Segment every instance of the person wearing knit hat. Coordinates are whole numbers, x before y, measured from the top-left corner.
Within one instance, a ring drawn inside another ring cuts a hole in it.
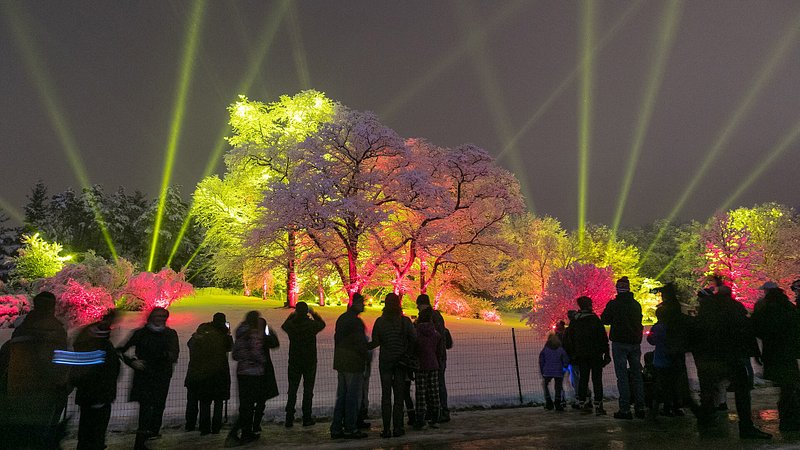
[[[641,341],[643,336],[642,315],[641,305],[635,299],[630,290],[630,283],[627,277],[623,275],[616,283],[617,296],[607,304],[601,316],[602,323],[610,326],[609,338],[612,343],[612,353],[619,394],[619,411],[614,414],[614,418],[632,420],[634,415],[630,410],[632,393],[634,402],[636,418],[645,418],[645,408],[641,358]],[[628,378],[632,377],[633,392]]]

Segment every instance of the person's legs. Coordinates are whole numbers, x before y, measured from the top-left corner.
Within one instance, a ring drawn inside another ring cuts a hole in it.
[[[198,404],[199,400],[197,394],[197,392],[193,389],[187,389],[187,403],[185,413],[185,431],[193,431],[196,427],[198,415]]]
[[[603,376],[603,366],[602,362],[598,362],[594,364],[590,367],[592,381],[594,392],[594,399],[596,407],[599,403],[602,409],[602,404],[604,396],[602,374]]]
[[[440,416],[440,409],[438,387],[438,370],[429,371],[426,375],[427,380],[426,385],[426,401],[429,413],[427,418],[430,423],[438,423]]]
[[[391,403],[391,398],[393,375],[392,370],[380,370],[381,392],[381,412],[383,427],[383,431],[391,430],[392,406]]]
[[[554,380],[555,397],[556,401],[555,408],[557,410],[563,410],[563,405],[561,400],[563,396],[563,377],[555,377]]]
[[[316,373],[316,364],[305,367],[302,374],[303,378],[303,395],[302,408],[304,425],[308,423],[312,420],[312,411]]]
[[[628,354],[630,350],[630,345],[616,342],[612,342],[612,354],[619,395],[619,412],[624,413],[630,412],[630,390],[628,374]]]
[[[393,396],[392,409],[392,413],[393,429],[395,433],[404,433],[404,410],[405,388],[405,380],[406,376],[405,371],[406,370],[399,366],[393,370],[392,389]]]
[[[553,401],[550,392],[549,387],[550,381],[554,378],[545,376],[543,378],[542,385],[544,393],[545,402],[545,406],[548,410],[553,408]]]
[[[440,422],[448,422],[450,419],[450,411],[448,405],[448,395],[446,385],[445,370],[446,372],[446,364],[442,363],[438,372],[438,388],[439,392],[440,414]]]
[[[225,400],[219,399],[215,399],[213,402],[213,414],[211,422],[211,433],[216,434],[220,432],[222,425],[222,421],[223,405]]]
[[[346,381],[347,381],[344,418],[344,432],[354,434],[358,432],[358,417],[361,404],[361,395],[363,386],[363,373],[359,372],[357,373],[346,373]]]
[[[579,385],[578,391],[577,398],[579,404],[583,404],[587,399],[587,395],[589,379],[590,364],[581,361],[578,365],[580,376],[578,381]]]
[[[750,429],[754,427],[752,418],[750,388],[748,377],[744,364],[730,363],[731,382],[734,389],[736,409],[738,417],[740,429]]]
[[[211,405],[212,401],[204,399],[199,401],[199,429],[202,434],[207,434],[211,432]]]
[[[634,407],[637,412],[643,413],[645,408],[644,399],[644,389],[642,376],[641,353],[641,345],[630,345],[627,354],[628,365],[630,368],[633,384],[633,393]]]
[[[257,377],[252,376],[238,375],[239,397],[239,416],[236,424],[233,430],[241,430],[241,437],[244,438],[252,435],[253,411],[255,400],[255,389],[256,391],[255,380]]]
[[[285,426],[288,427],[292,426],[294,420],[297,397],[297,393],[300,384],[302,373],[297,364],[290,362],[288,366],[287,374],[288,376],[288,383],[287,402],[285,408],[286,417],[285,418]]]
[[[415,395],[416,407],[413,426],[418,429],[424,425],[426,417],[427,405],[427,394],[430,389],[428,384],[431,380],[429,371],[416,371],[415,382]],[[438,386],[438,376],[435,382]]]
[[[78,441],[77,450],[101,450],[105,448],[105,440],[107,427],[111,413],[111,404],[109,403],[97,408],[87,405],[80,406],[80,418],[78,434]]]
[[[344,431],[345,404],[347,388],[345,372],[337,371],[337,387],[336,398],[330,430],[332,436],[336,436],[341,435]]]

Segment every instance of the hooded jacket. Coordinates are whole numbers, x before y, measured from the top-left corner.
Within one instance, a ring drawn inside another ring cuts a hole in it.
[[[577,362],[592,363],[601,362],[609,352],[608,343],[608,338],[604,327],[600,320],[594,312],[581,310],[577,313],[565,332],[565,348],[571,360]]]
[[[604,310],[601,317],[603,323],[610,326],[609,338],[613,342],[640,345],[643,337],[642,312],[641,306],[634,298],[633,294],[629,292],[623,292],[617,294],[616,298],[609,301]]]

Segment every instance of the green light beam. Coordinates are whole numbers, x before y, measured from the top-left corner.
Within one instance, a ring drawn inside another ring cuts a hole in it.
[[[718,136],[711,150],[707,153],[705,158],[665,221],[665,225],[659,231],[643,257],[642,261],[646,261],[655,246],[663,235],[668,224],[672,222],[681,210],[723,148],[727,145],[734,132],[746,116],[758,96],[771,79],[780,63],[795,43],[797,37],[800,32],[800,13],[792,21],[788,30],[770,54],[766,62],[759,71],[753,85],[748,90]]]
[[[309,89],[312,87],[306,54],[302,39],[302,34],[297,15],[297,8],[295,3],[291,3],[289,10],[289,27],[295,66],[302,89]]]
[[[638,120],[624,177],[621,192],[618,198],[612,229],[613,235],[617,233],[632,183],[635,170],[638,164],[645,138],[654,109],[657,96],[663,81],[667,59],[675,39],[678,24],[683,6],[683,0],[671,0],[668,4],[661,23],[660,36],[655,54],[655,59],[651,65],[645,89],[644,99],[638,115]]]
[[[191,276],[185,281],[190,282],[191,282],[191,280],[195,278],[198,275],[212,263],[212,260],[209,260],[202,266]]]
[[[378,115],[384,120],[388,120],[408,103],[425,88],[438,78],[457,62],[480,40],[492,32],[505,21],[512,17],[524,6],[529,6],[530,2],[523,0],[504,3],[501,10],[491,18],[483,30],[475,30],[469,41],[463,42],[452,52],[443,57],[420,78],[397,95],[389,103]]]
[[[656,275],[655,280],[660,280],[663,275],[673,266],[678,259],[680,255],[681,254],[676,254],[662,270]]]
[[[570,73],[556,88],[517,132],[505,145],[501,152],[496,156],[498,161],[515,148],[522,137],[526,135],[529,131],[576,79],[581,69],[580,63]],[[608,31],[594,48],[592,52],[599,53],[602,51],[623,25],[627,23],[633,15],[643,4],[645,0],[638,0],[632,3],[612,25]]]
[[[488,106],[495,131],[501,142],[508,142],[512,136],[511,119],[504,101],[502,91],[498,82],[498,77],[489,57],[485,39],[479,39],[473,45],[469,46],[469,51],[474,68],[479,75],[481,90],[484,100]],[[457,14],[462,30],[466,37],[464,41],[469,42],[469,33],[476,29],[482,29],[473,7],[468,3],[461,3],[459,8],[456,8]],[[534,204],[527,177],[523,172],[518,180],[529,210],[534,211]],[[523,162],[518,152],[515,150],[511,155],[511,164],[518,169],[523,168]]]
[[[243,80],[238,87],[237,92],[247,92],[257,79],[263,63],[284,18],[288,12],[292,0],[283,0],[279,5],[276,14],[270,15],[258,39],[259,45],[253,52],[253,60],[248,69]],[[221,129],[202,176],[201,180],[211,175],[214,170],[226,147],[227,142],[224,137],[230,132],[227,121]],[[176,238],[166,264],[170,265],[189,226],[192,216],[190,207],[189,211]]]
[[[174,113],[167,145],[158,205],[153,232],[147,270],[152,273],[163,216],[166,204],[166,198],[177,152],[188,92],[191,81],[193,69],[199,38],[203,15],[207,0],[198,0],[194,2],[188,26],[188,37],[180,72],[178,84],[178,89],[174,109]]]
[[[585,233],[589,175],[588,171],[589,167],[591,132],[593,89],[593,60],[592,43],[594,35],[594,2],[590,0],[583,0],[581,4],[581,51],[580,55],[581,65],[581,80],[579,96],[579,139],[578,148],[578,235],[579,246],[583,245]]]
[[[51,123],[58,136],[69,163],[78,182],[85,191],[92,191],[92,186],[80,156],[77,143],[71,131],[61,107],[51,81],[47,75],[44,64],[40,60],[38,56],[42,53],[35,47],[27,20],[17,8],[17,4],[10,2],[3,2],[2,7],[6,10],[4,16],[14,35],[17,46],[20,50],[28,72],[33,76],[38,94],[44,105]],[[97,224],[114,260],[117,261],[117,253],[101,212],[93,196],[88,196],[90,207],[93,211],[94,219]]]
[[[781,140],[779,144],[774,147],[767,157],[762,159],[758,166],[749,174],[745,180],[728,198],[722,205],[719,210],[725,211],[729,209],[739,197],[781,156],[785,153],[800,136],[800,120]]]
[[[0,210],[6,212],[10,218],[16,221],[21,225],[25,224],[25,219],[23,214],[12,205],[11,203],[0,197]]]

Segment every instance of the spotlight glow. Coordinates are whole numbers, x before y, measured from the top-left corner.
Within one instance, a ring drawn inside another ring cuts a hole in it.
[[[497,28],[504,22],[515,15],[522,7],[530,5],[527,0],[518,0],[511,2],[504,2],[501,10],[489,20],[485,28],[481,30],[475,30],[468,41],[464,42],[458,47],[444,57],[420,78],[397,95],[380,111],[379,115],[383,120],[388,121],[413,98],[449,69],[465,55],[478,41],[483,39]]]
[[[301,30],[297,16],[297,8],[295,3],[291,3],[289,10],[289,27],[295,66],[300,83],[303,89],[311,89],[311,83],[310,74],[305,49],[302,40],[302,35]]]
[[[766,62],[759,71],[752,85],[747,91],[733,112],[700,166],[687,186],[665,221],[665,226],[660,229],[655,238],[645,253],[641,261],[646,261],[655,246],[663,236],[667,225],[673,222],[715,160],[733,137],[734,132],[745,118],[761,92],[768,84],[779,65],[796,42],[797,38],[800,33],[800,13],[791,22],[789,28],[782,38],[773,49]]]
[[[176,157],[189,87],[191,83],[191,78],[198,44],[203,13],[205,9],[206,0],[198,0],[194,2],[188,26],[188,37],[181,68],[178,85],[178,90],[165,158],[158,206],[154,225],[147,271],[152,273],[164,211],[166,204],[166,199],[173,168]]]
[[[581,65],[579,62],[572,71],[556,88],[538,108],[519,130],[505,145],[501,152],[496,156],[499,161],[510,151],[515,148],[521,138],[527,134],[530,130],[555,102],[576,79],[578,74],[581,69]],[[633,15],[643,4],[645,0],[638,0],[632,3],[614,23],[594,48],[592,52],[599,53],[602,51],[623,25],[627,23]]]
[[[766,157],[762,159],[756,169],[747,176],[741,184],[728,198],[719,209],[724,211],[729,209],[740,196],[777,160],[783,155],[800,136],[800,120],[781,140]]]
[[[281,23],[288,12],[291,4],[290,0],[283,0],[279,5],[276,13],[270,16],[258,39],[259,45],[252,54],[252,60],[247,72],[239,87],[238,92],[248,92],[259,74],[264,60],[273,42]],[[201,180],[211,175],[227,146],[225,137],[230,131],[227,119],[221,129],[202,176]],[[192,209],[190,204],[189,211],[176,238],[167,261],[168,267],[172,262],[180,244],[188,229],[192,216]],[[243,102],[238,105],[237,115],[244,117],[252,113],[252,106]],[[322,99],[318,99],[316,106],[322,107]]]
[[[683,4],[683,0],[671,0],[668,4],[661,24],[660,37],[646,85],[644,99],[638,115],[638,120],[624,177],[621,191],[617,203],[612,229],[612,233],[616,235],[619,227],[632,182],[655,105],[655,101],[662,82],[669,53],[674,41]]]
[[[8,214],[9,217],[17,222],[21,225],[24,224],[24,215],[8,202],[0,197],[0,210],[1,210]]]
[[[593,89],[593,61],[592,42],[594,34],[594,2],[590,0],[584,0],[581,5],[581,52],[580,56],[581,64],[581,80],[579,98],[579,137],[578,148],[579,152],[578,161],[578,231],[579,245],[583,245],[585,232],[588,188],[588,175],[591,132]]]
[[[71,131],[46,71],[45,66],[39,59],[40,51],[34,44],[27,20],[17,8],[14,2],[3,2],[4,16],[13,33],[26,65],[28,72],[33,76],[37,90],[60,141],[69,163],[78,182],[85,191],[92,191],[92,186],[82,161],[76,140]],[[113,259],[117,261],[117,253],[99,207],[92,196],[87,196],[96,222]],[[11,214],[12,209],[6,209]]]

